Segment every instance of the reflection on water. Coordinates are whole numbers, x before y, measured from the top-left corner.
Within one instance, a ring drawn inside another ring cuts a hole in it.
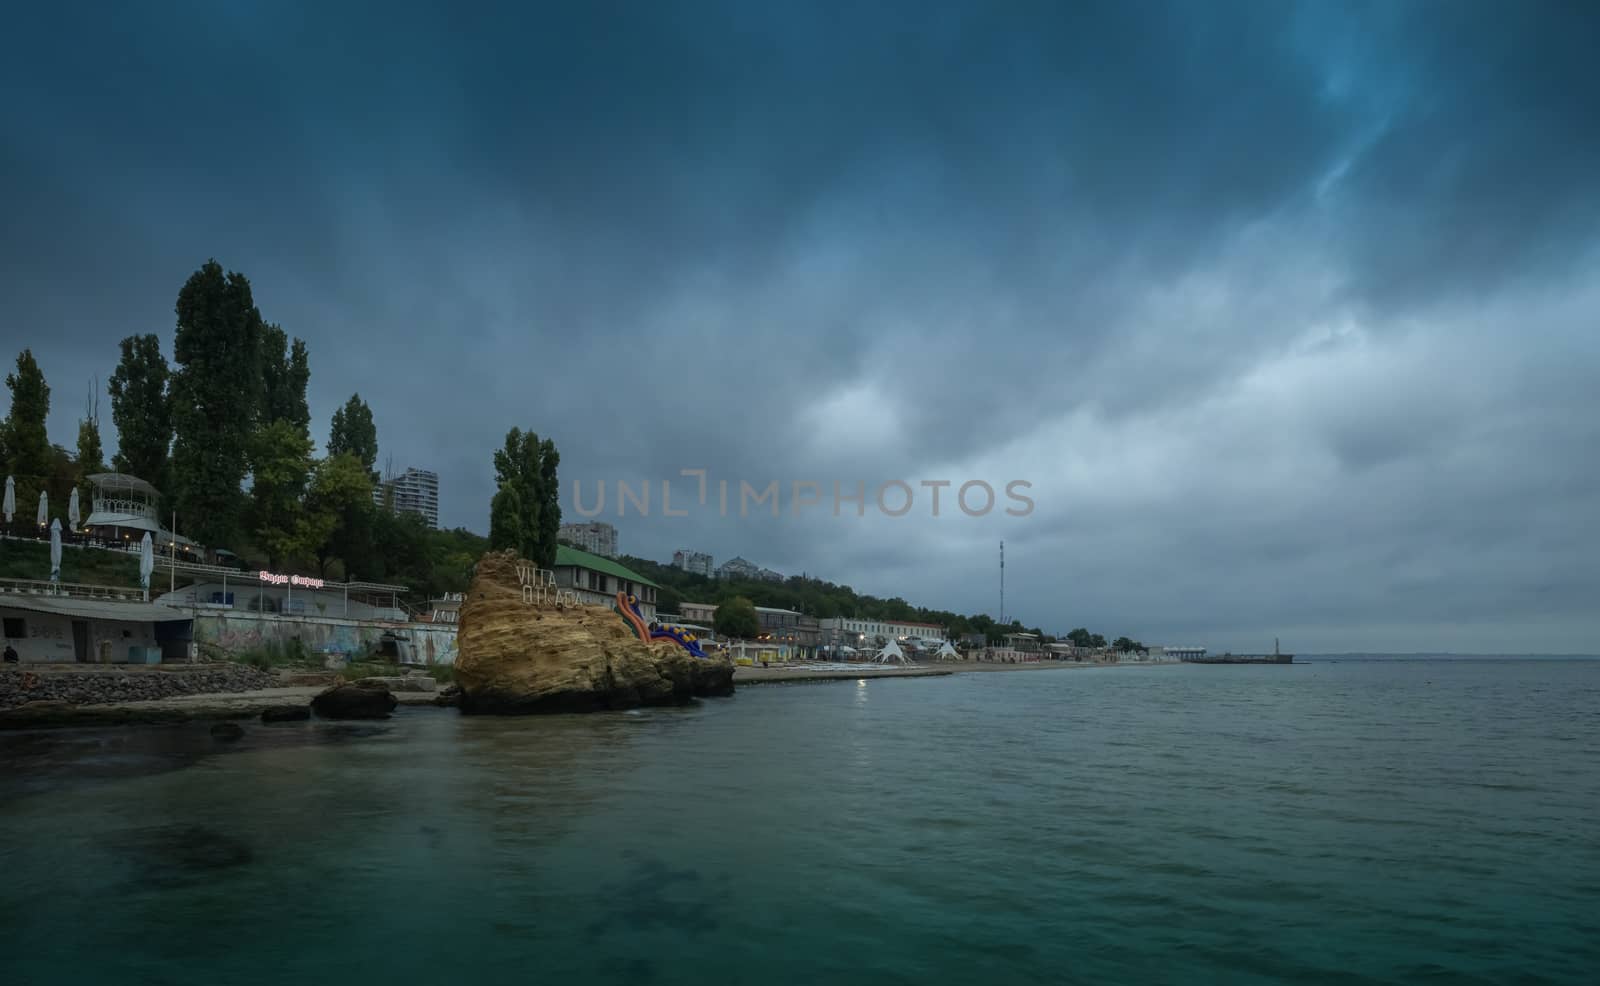
[[[200,727],[0,736],[0,952],[12,983],[583,983],[1211,981],[1584,980],[1600,962],[1600,830],[1592,807],[1600,801],[1600,665],[1363,666],[1116,669],[751,689],[688,709],[533,719],[462,718],[449,709],[406,709],[382,724],[251,724],[236,744],[217,743]]]

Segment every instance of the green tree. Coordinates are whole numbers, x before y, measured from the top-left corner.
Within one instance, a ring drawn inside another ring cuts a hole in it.
[[[515,529],[517,539],[516,548],[522,556],[546,569],[553,566],[557,548],[556,537],[560,523],[558,468],[559,456],[553,441],[541,441],[535,433],[513,428],[507,434],[504,448],[493,453],[497,487],[496,500],[491,502],[491,543],[499,547],[512,547],[508,540]],[[510,525],[507,513],[514,503],[517,516],[515,528]],[[515,499],[501,499],[501,493],[508,490],[515,492]]]
[[[302,539],[311,533],[301,524],[302,500],[310,474],[312,444],[291,421],[279,419],[259,429],[252,442],[251,456],[253,477],[249,511],[250,528],[256,544],[267,553],[269,567],[274,568],[297,554],[314,550],[317,546]]]
[[[30,349],[25,349],[16,357],[16,372],[7,375],[6,383],[11,395],[10,411],[4,423],[7,474],[16,478],[17,517],[32,520],[32,511],[40,492],[52,488],[56,475],[56,455],[48,439],[46,423],[50,404],[50,389]]]
[[[121,358],[108,386],[112,404],[112,419],[117,430],[118,450],[111,463],[117,471],[144,479],[164,491],[170,491],[169,458],[173,435],[171,405],[168,391],[169,369],[156,334],[124,337],[120,344]]]
[[[104,468],[103,450],[97,421],[91,418],[83,418],[79,423],[77,446],[77,462],[80,478],[102,472]]]
[[[489,545],[491,550],[514,550],[526,557],[522,523],[522,508],[516,486],[504,485],[496,492],[491,502]]]
[[[375,484],[379,476],[375,468],[378,454],[377,432],[370,408],[356,393],[342,407],[334,411],[327,451],[330,457],[348,453],[354,455],[362,464]]]
[[[1088,648],[1092,646],[1093,637],[1086,628],[1081,628],[1072,629],[1068,634],[1067,638],[1075,647],[1084,648]]]
[[[253,434],[259,418],[263,395],[261,352],[265,328],[244,274],[225,271],[212,259],[192,275],[180,290],[175,308],[177,318],[174,345],[175,370],[169,384],[174,432],[172,463],[177,506],[191,537],[214,548],[229,544],[240,532],[244,502],[240,487],[250,467]]]
[[[546,439],[540,444],[538,493],[540,497],[540,505],[538,513],[537,545],[538,557],[542,566],[549,569],[553,566],[556,553],[561,516],[559,501],[559,481],[558,476],[559,454],[553,440]]]
[[[1090,646],[1094,648],[1103,648],[1107,647],[1107,641],[1101,634],[1093,634],[1090,639]]]
[[[342,453],[330,456],[317,464],[311,478],[302,513],[298,522],[299,540],[316,556],[320,576],[326,578],[329,564],[336,557],[342,562],[348,579],[353,568],[368,569],[372,554],[373,522],[372,484],[368,472],[361,461],[352,454]]]
[[[296,337],[291,344],[282,328],[274,324],[265,326],[262,331],[262,395],[258,418],[263,421],[287,420],[309,435],[310,417],[306,394],[309,378],[308,354],[305,343]]]
[[[759,621],[753,600],[740,596],[718,605],[714,619],[714,628],[718,634],[728,638],[747,639],[755,637],[760,633]]]
[[[1112,644],[1113,648],[1119,652],[1124,653],[1138,649],[1138,645],[1126,636],[1119,636]]]

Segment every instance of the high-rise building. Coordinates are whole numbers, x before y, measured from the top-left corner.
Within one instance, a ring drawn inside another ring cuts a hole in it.
[[[681,570],[710,578],[713,574],[713,560],[711,554],[684,549],[674,552],[672,566]]]
[[[612,524],[600,522],[562,524],[558,530],[558,541],[591,553],[608,558],[616,558],[618,553],[616,529]]]
[[[392,494],[392,508],[395,513],[406,512],[416,513],[424,519],[430,528],[438,528],[438,498],[439,480],[436,472],[408,467],[401,475],[390,477],[378,483],[373,490],[374,503],[382,507]]]

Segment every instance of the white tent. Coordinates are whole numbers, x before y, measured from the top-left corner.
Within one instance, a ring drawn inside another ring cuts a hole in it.
[[[936,655],[937,661],[960,661],[960,655],[949,641],[945,640]]]
[[[878,662],[886,664],[894,663],[905,664],[912,663],[894,640],[890,640],[878,654]]]
[[[3,512],[6,524],[10,524],[16,511],[15,482],[14,477],[8,476],[5,485],[3,505]]]
[[[61,527],[60,520],[56,519],[51,522],[50,529],[50,560],[51,566],[50,581],[59,582],[62,557]]]
[[[141,541],[140,563],[139,567],[141,583],[144,588],[145,601],[148,601],[150,584],[154,566],[153,542],[150,533],[146,532]]]
[[[41,491],[39,501],[36,518],[36,522],[38,526],[43,527],[49,522],[48,513],[48,495],[46,491]]]
[[[79,528],[81,519],[79,497],[79,489],[75,486],[71,491],[68,510],[68,529],[75,531]]]

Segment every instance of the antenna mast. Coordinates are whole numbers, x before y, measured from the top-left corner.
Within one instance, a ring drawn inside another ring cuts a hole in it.
[[[1004,619],[1005,615],[1004,604],[1004,544],[1002,539],[999,548],[1000,570],[1000,616],[999,621],[1003,627],[1005,624]]]

